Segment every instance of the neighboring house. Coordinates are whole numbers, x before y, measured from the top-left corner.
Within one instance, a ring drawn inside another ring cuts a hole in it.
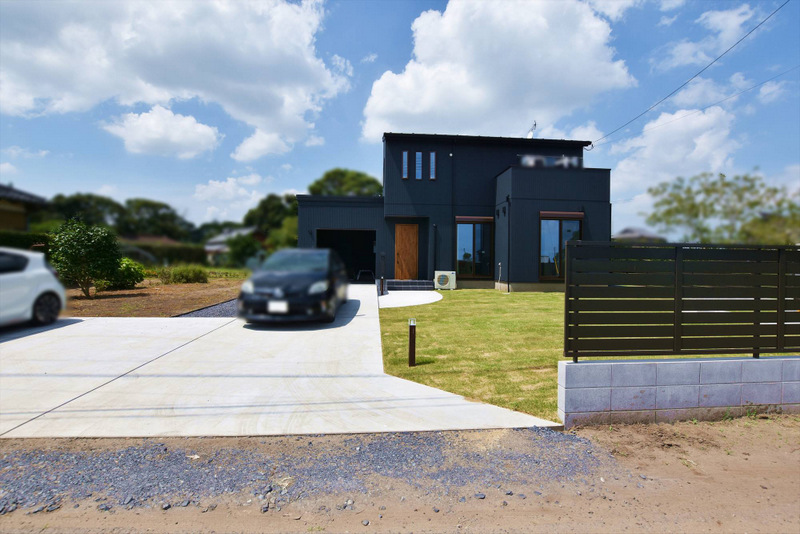
[[[247,227],[235,229],[227,230],[207,241],[204,248],[210,265],[217,265],[223,257],[229,253],[229,249],[227,241],[234,237],[245,235],[251,235],[260,242],[264,242],[264,235],[258,231],[256,227]]]
[[[29,227],[29,215],[47,204],[47,200],[43,198],[14,188],[9,185],[0,185],[0,230],[24,231],[28,231]]]
[[[383,197],[321,197],[299,194],[298,247],[334,247],[344,259],[352,278],[362,271],[370,271],[378,278],[406,280],[433,280],[435,271],[456,271],[459,287],[493,287],[517,291],[556,288],[551,282],[563,281],[564,241],[576,239],[608,241],[610,237],[610,170],[583,168],[583,148],[591,143],[583,141],[418,134],[385,133],[384,138]]]
[[[612,240],[618,241],[652,243],[666,243],[667,239],[645,229],[634,227],[626,227],[616,234],[612,236]]]

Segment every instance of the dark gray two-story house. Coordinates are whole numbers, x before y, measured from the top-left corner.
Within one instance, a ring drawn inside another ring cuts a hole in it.
[[[383,197],[328,197],[299,195],[298,246],[335,248],[345,261],[352,278],[372,277],[401,280],[433,280],[435,271],[455,271],[458,288],[493,287],[511,291],[559,288],[563,281],[564,243],[568,240],[609,240],[611,227],[610,170],[583,166],[584,141],[447,135],[385,133],[384,138]]]

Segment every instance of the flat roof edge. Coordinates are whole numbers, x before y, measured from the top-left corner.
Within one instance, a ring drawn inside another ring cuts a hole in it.
[[[309,195],[296,195],[298,202],[309,203],[329,203],[333,202],[338,203],[367,204],[384,204],[384,196],[331,196]]]
[[[385,132],[382,140],[419,138],[420,139],[429,139],[459,141],[479,141],[484,142],[514,144],[518,143],[541,144],[560,144],[579,145],[583,147],[591,145],[591,141],[560,139],[514,137],[465,135],[451,134],[402,133],[401,132]]]

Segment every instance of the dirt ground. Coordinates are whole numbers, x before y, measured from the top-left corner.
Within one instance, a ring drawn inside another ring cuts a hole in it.
[[[772,415],[767,418],[746,418],[729,421],[626,426],[578,429],[575,433],[614,455],[617,466],[602,468],[591,481],[514,488],[515,495],[507,496],[503,488],[483,490],[487,498],[476,500],[472,486],[447,492],[426,490],[398,480],[365,475],[369,488],[365,494],[319,494],[292,501],[279,512],[260,513],[258,499],[245,493],[214,500],[215,507],[200,502],[184,508],[137,508],[100,512],[92,499],[67,503],[52,513],[27,514],[23,509],[0,517],[0,532],[377,532],[713,532],[800,533],[800,416]],[[200,456],[221,448],[256,448],[273,453],[297,450],[297,437],[269,438],[164,438],[166,445],[195,451]],[[19,449],[51,448],[87,451],[121,448],[135,444],[137,440],[1,440],[0,455]],[[513,442],[512,430],[484,431],[473,438],[459,441],[462,450],[452,451],[455,458],[478,450],[491,456],[493,444]],[[315,449],[343,447],[346,436],[316,436]],[[353,510],[338,510],[347,499],[354,499]]]
[[[79,289],[67,289],[68,303],[64,316],[83,317],[171,317],[236,298],[242,283],[243,279],[210,278],[207,284],[162,284],[158,278],[148,278],[133,290],[120,290],[101,292],[87,299]]]

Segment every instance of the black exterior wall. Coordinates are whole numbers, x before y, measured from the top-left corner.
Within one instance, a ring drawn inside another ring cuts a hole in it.
[[[498,263],[503,262],[502,280],[508,281],[507,257],[511,257],[511,282],[538,282],[538,253],[539,211],[585,211],[583,239],[610,240],[609,170],[586,168],[574,168],[537,168],[520,167],[521,157],[530,155],[556,157],[581,158],[587,142],[577,141],[441,135],[385,133],[384,138],[383,198],[298,196],[299,210],[298,238],[300,247],[315,247],[317,229],[359,229],[376,231],[376,277],[394,278],[395,224],[418,224],[418,279],[433,279],[435,270],[455,270],[456,217],[492,217],[494,221],[494,279],[498,280]],[[415,175],[416,152],[422,153],[422,178],[418,180]],[[402,176],[403,151],[408,153],[408,178]],[[431,179],[430,155],[433,151],[436,155],[435,179]],[[511,209],[505,204],[507,195],[511,202]]]
[[[540,213],[544,211],[579,212],[584,214],[581,240],[602,241],[611,240],[610,171],[603,169],[536,169],[511,167],[497,177],[495,241],[496,245],[495,278],[507,283],[509,274],[513,283],[539,283]],[[503,263],[502,273],[498,273],[498,261]],[[510,255],[508,245],[509,236],[511,241]]]

